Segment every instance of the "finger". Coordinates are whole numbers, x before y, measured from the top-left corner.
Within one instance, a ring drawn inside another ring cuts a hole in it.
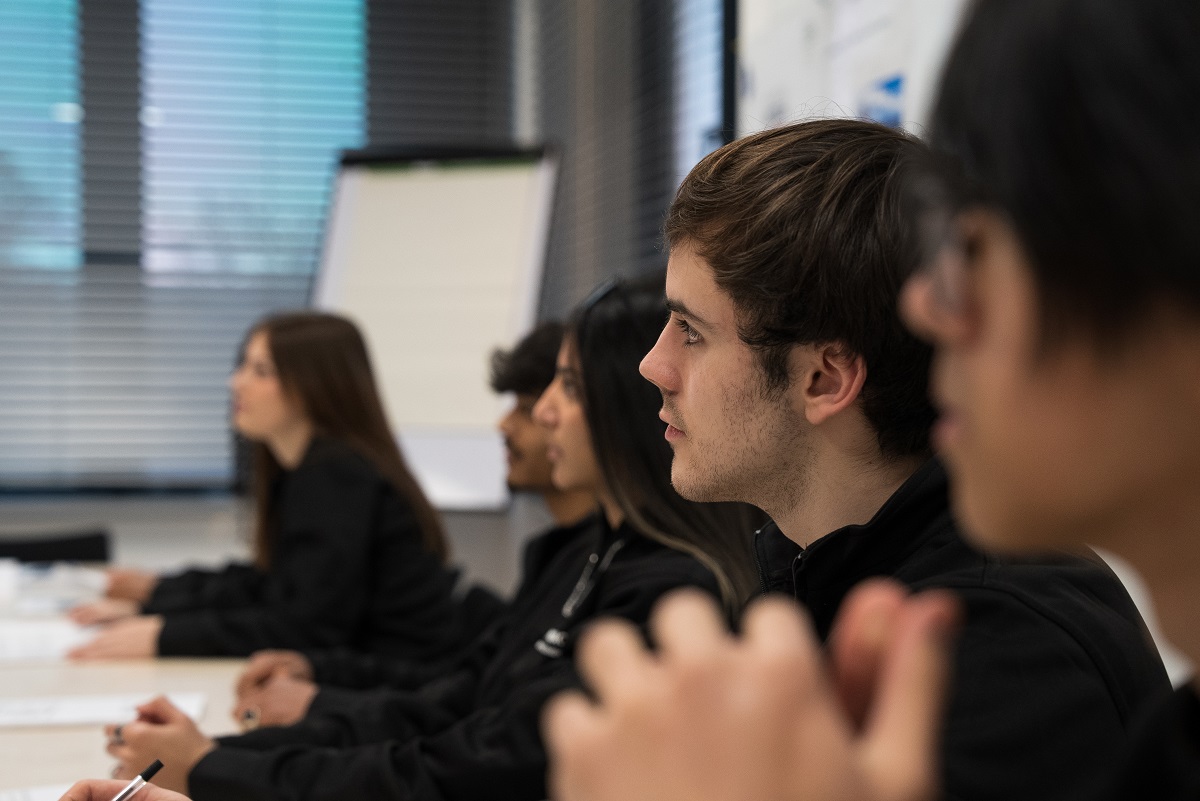
[[[59,801],[107,801],[124,789],[126,782],[115,780],[87,780],[78,782],[69,789]]]
[[[237,680],[235,687],[236,694],[240,696],[256,688],[271,675],[271,664],[265,660],[253,661],[253,659]]]
[[[147,702],[137,707],[138,719],[142,721],[162,724],[183,721],[190,721],[187,715],[172,704],[165,695],[158,695]]]
[[[836,691],[855,728],[861,728],[871,706],[888,642],[895,632],[896,620],[907,597],[907,590],[891,580],[872,580],[862,584],[849,594],[840,608],[831,633],[827,649]]]
[[[588,760],[579,758],[595,752],[594,744],[600,732],[600,719],[603,712],[579,691],[567,691],[552,697],[543,707],[541,727],[547,750],[549,766],[547,777],[549,796],[557,801],[573,801],[584,796],[579,790],[590,783],[587,774]]]
[[[264,700],[264,694],[262,690],[257,690],[245,694],[239,698],[233,710],[233,718],[239,725],[243,725],[249,716],[246,714],[252,710],[259,710],[263,706]],[[257,711],[253,714],[257,717]]]
[[[577,648],[577,667],[585,683],[602,699],[620,688],[637,688],[643,685],[641,679],[653,658],[645,646],[640,632],[627,621],[614,619],[602,621],[593,625],[582,635]]]
[[[933,793],[937,784],[936,752],[940,737],[942,713],[952,671],[953,641],[961,622],[961,607],[953,594],[943,591],[929,591],[916,596],[905,604],[897,618],[895,633],[884,659],[876,692],[877,701],[867,722],[865,752],[870,775],[874,776],[876,787],[887,787],[886,798],[907,799],[924,797]]]
[[[577,668],[585,682],[601,696],[612,689],[636,680],[644,669],[644,663],[649,657],[640,631],[628,622],[620,619],[601,620],[591,626],[581,635],[576,651]]]
[[[275,667],[270,674],[266,683],[268,687],[285,683],[298,681],[294,676],[291,670],[285,665],[280,664]]]
[[[137,761],[138,754],[137,749],[127,740],[121,740],[109,739],[105,745],[105,751],[123,765],[130,764]],[[120,777],[117,773],[113,772],[113,777]],[[137,736],[135,732],[134,735],[135,740]]]
[[[82,661],[102,658],[106,650],[105,637],[103,634],[88,642],[69,650],[66,655],[68,659]]]
[[[730,643],[731,639],[728,628],[719,608],[711,596],[694,589],[686,589],[669,593],[656,607],[650,619],[650,631],[662,657],[673,661],[704,662],[720,649]]]
[[[808,616],[794,601],[774,594],[752,602],[742,620],[742,637],[746,643],[757,650],[768,650],[774,648],[793,653],[800,651],[808,652],[818,640]]]
[[[805,698],[810,701],[818,697],[823,705],[833,694],[826,675],[823,647],[807,613],[791,600],[777,596],[770,596],[754,602],[748,609],[742,621],[743,643],[755,672],[753,684],[772,691],[781,702],[786,697],[792,702]],[[743,691],[752,686],[742,682]]]

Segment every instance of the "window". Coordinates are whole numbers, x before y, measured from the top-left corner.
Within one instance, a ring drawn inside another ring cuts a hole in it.
[[[0,253],[0,487],[67,487],[228,486],[233,461],[225,382],[243,333],[251,322],[269,310],[304,305],[317,256],[326,201],[339,149],[361,146],[365,121],[365,14],[361,0],[7,0],[0,11]]]
[[[27,269],[73,269],[80,265],[80,168],[79,125],[81,117],[76,54],[77,23],[74,0],[8,0],[0,6],[0,107],[0,226],[0,260],[8,267]]]

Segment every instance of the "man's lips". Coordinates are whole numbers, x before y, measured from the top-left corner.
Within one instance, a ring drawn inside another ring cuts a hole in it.
[[[659,414],[659,418],[668,425],[664,434],[665,438],[669,441],[673,441],[682,438],[686,436],[684,432],[673,424],[664,411]]]

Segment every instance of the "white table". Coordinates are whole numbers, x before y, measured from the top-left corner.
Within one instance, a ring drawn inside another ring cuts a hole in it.
[[[230,715],[233,703],[233,683],[245,663],[241,659],[161,659],[112,662],[55,662],[0,665],[0,697],[24,697],[144,693],[149,697],[159,693],[202,692],[208,697],[200,728],[212,737],[238,731]],[[0,728],[0,790],[55,784],[69,784],[79,779],[108,776],[114,761],[104,750],[105,740],[101,726]]]

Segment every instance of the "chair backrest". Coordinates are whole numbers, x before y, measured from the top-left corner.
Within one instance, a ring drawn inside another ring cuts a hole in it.
[[[0,534],[0,558],[9,558],[24,562],[43,562],[66,561],[89,562],[108,562],[111,556],[110,533],[104,529],[97,529],[63,532],[50,532],[42,534]]]

